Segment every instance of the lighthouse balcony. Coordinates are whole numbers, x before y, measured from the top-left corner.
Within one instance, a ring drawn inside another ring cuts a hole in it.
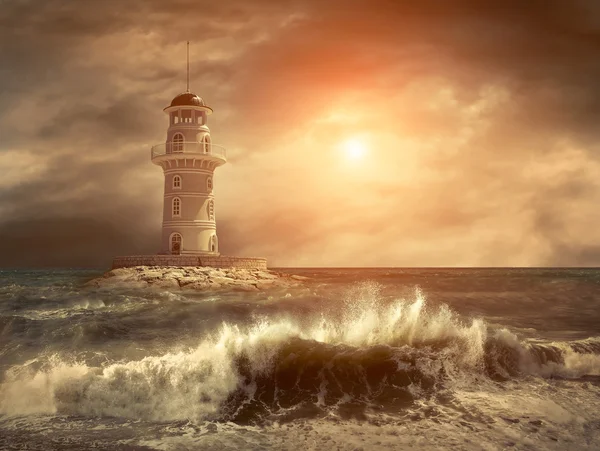
[[[156,145],[151,148],[151,160],[156,163],[166,160],[173,159],[189,158],[202,159],[209,159],[222,164],[226,162],[226,148],[209,142],[171,142]]]

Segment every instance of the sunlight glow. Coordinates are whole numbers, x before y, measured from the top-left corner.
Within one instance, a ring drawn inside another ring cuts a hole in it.
[[[359,140],[355,138],[351,138],[344,142],[342,146],[343,150],[345,153],[348,159],[356,160],[362,158],[366,152],[366,148],[364,144]]]

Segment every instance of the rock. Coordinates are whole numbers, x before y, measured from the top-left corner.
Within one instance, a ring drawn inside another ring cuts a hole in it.
[[[233,270],[226,272],[225,275],[230,278],[232,278],[238,280],[254,280],[256,279],[253,274],[249,271],[241,270],[237,269],[233,269]]]
[[[179,288],[180,286],[178,280],[173,278],[167,277],[169,278],[164,278],[153,281],[153,285],[163,288]]]
[[[260,280],[255,283],[255,286],[260,290],[262,290],[270,288],[276,285],[276,280]]]
[[[236,280],[230,277],[224,277],[214,276],[209,279],[212,284],[226,285],[231,284],[235,284]]]
[[[245,291],[249,292],[296,285],[306,278],[301,276],[297,279],[287,274],[281,274],[266,270],[235,268],[196,267],[192,266],[180,267],[139,266],[135,267],[120,268],[109,271],[100,278],[89,281],[86,285],[100,288],[105,286],[110,287],[118,286],[135,287],[153,286],[166,289],[205,290],[224,290]]]
[[[259,271],[258,273],[257,271],[256,277],[260,279],[267,279],[272,280],[277,279],[280,277],[278,275],[271,273],[270,273],[263,271]]]
[[[182,287],[199,282],[199,278],[194,276],[185,276],[178,279],[179,286]]]
[[[220,288],[220,284],[214,284],[214,286],[207,280],[198,280],[189,285],[185,286],[186,289],[202,290],[206,290],[211,288],[212,287],[216,288]]]
[[[144,272],[143,272],[142,276],[144,280],[152,280],[161,278],[163,274],[161,271],[157,270],[148,270]]]
[[[183,270],[177,269],[176,270],[170,271],[164,274],[163,273],[163,277],[168,276],[166,277],[177,279],[185,278],[186,276],[185,272]],[[145,278],[145,272],[141,273],[142,278]]]
[[[514,423],[512,424],[520,423],[520,420],[516,418],[500,417],[504,420],[509,423]]]
[[[126,275],[131,274],[131,271],[126,268],[117,268],[119,269],[114,269],[104,274],[103,278],[117,277],[121,275]]]
[[[259,291],[258,287],[254,286],[256,285],[244,284],[238,284],[232,289],[235,291]]]

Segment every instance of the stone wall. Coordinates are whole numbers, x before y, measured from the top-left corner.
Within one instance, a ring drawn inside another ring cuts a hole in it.
[[[232,267],[250,269],[267,269],[267,260],[263,258],[220,256],[201,256],[179,255],[138,255],[134,256],[122,256],[113,258],[113,269],[126,267],[141,266],[206,266],[218,268],[228,268]]]

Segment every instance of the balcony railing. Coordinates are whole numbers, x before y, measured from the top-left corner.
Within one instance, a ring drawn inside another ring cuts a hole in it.
[[[165,155],[176,154],[193,154],[211,156],[226,160],[226,149],[223,147],[215,144],[203,142],[170,142],[156,145],[151,148],[151,159]]]

